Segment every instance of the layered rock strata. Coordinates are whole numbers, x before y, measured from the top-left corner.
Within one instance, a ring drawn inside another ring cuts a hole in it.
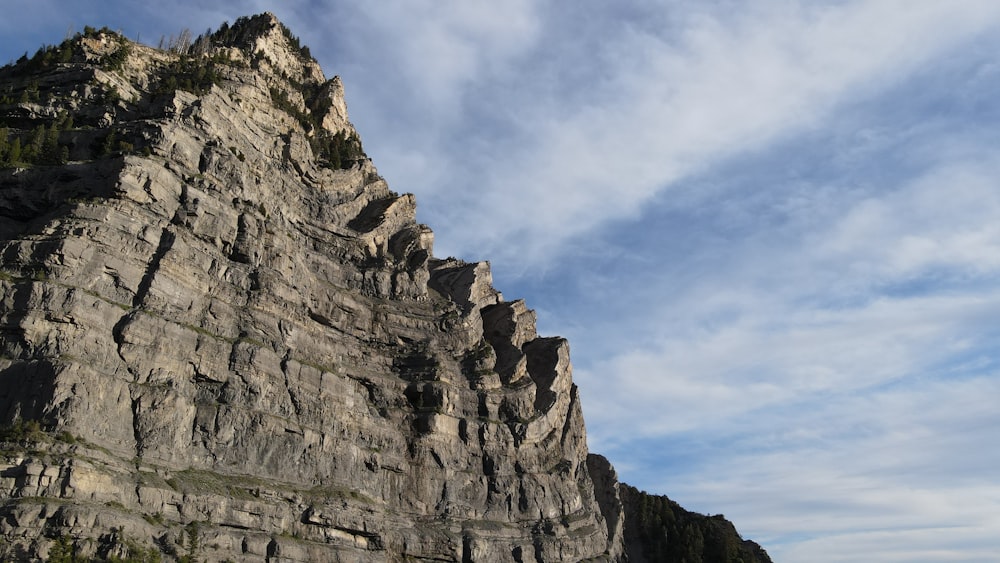
[[[537,335],[534,314],[523,301],[508,301],[493,287],[489,264],[433,257],[433,232],[416,221],[413,195],[393,193],[366,156],[348,116],[341,81],[328,78],[295,36],[271,15],[263,13],[194,39],[182,34],[160,50],[133,43],[107,29],[86,32],[0,69],[0,559],[18,561],[380,561],[531,562],[652,560],[686,540],[646,508],[651,497],[620,485],[608,460],[589,453],[566,340]],[[713,520],[701,554],[729,553],[736,532]]]
[[[36,87],[42,95],[1,107],[10,138],[26,140],[39,123],[52,132],[68,113],[75,123],[56,132],[57,162],[13,163],[0,173],[0,418],[7,423],[0,486],[6,557],[42,557],[68,538],[82,556],[109,557],[150,545],[169,557],[273,561],[560,561],[620,559],[622,546],[601,510],[588,468],[585,431],[566,340],[536,336],[533,315],[520,301],[506,302],[492,286],[488,264],[434,259],[432,231],[416,222],[414,198],[392,192],[356,144],[339,79],[329,79],[280,23],[265,13],[168,52],[134,44],[111,32],[92,32],[54,48],[58,62],[23,61],[0,74],[15,97]]]

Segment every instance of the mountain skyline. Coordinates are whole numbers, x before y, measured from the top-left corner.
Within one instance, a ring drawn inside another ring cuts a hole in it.
[[[1000,9],[986,2],[846,2],[828,3],[766,2],[738,11],[729,3],[637,2],[614,6],[520,2],[499,7],[476,3],[393,3],[375,8],[309,1],[286,7],[231,1],[206,10],[182,2],[183,10],[83,2],[61,11],[44,2],[14,13],[1,25],[0,61],[60,40],[68,28],[106,25],[148,44],[188,27],[195,32],[269,8],[298,35],[329,73],[343,76],[350,115],[372,159],[393,190],[416,193],[420,219],[436,231],[437,255],[492,261],[497,288],[537,309],[540,333],[569,337],[593,451],[608,455],[624,480],[705,513],[723,512],[778,560],[977,561],[1000,549],[993,535],[1000,492],[991,474],[999,456],[987,446],[999,421],[991,400],[997,396],[997,226],[996,52]]]

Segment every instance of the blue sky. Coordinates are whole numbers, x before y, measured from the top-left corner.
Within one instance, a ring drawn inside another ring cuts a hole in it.
[[[328,74],[343,77],[352,119],[378,169],[396,191],[416,193],[420,219],[436,231],[436,255],[491,261],[498,289],[538,310],[540,333],[569,337],[592,449],[611,457],[624,481],[670,497],[698,513],[723,513],[780,561],[985,561],[1000,555],[1000,408],[1000,58],[1000,3],[990,0],[770,0],[478,1],[474,0],[217,2],[210,8],[183,0],[160,4],[42,1],[5,6],[0,24],[0,60],[12,59],[89,25],[107,25],[149,44],[187,27],[196,33],[243,15],[271,10],[310,46]]]

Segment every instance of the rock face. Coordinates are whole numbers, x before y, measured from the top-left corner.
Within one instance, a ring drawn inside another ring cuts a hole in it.
[[[364,154],[348,117],[339,78],[328,79],[295,37],[268,13],[162,50],[134,44],[107,30],[91,30],[0,72],[0,294],[0,538],[0,557],[28,561],[72,549],[79,557],[269,561],[624,561],[623,510],[613,471],[605,459],[588,455],[583,419],[565,340],[537,336],[534,315],[522,301],[506,301],[492,286],[489,264],[436,259],[432,231],[416,222],[414,198],[392,192]]]

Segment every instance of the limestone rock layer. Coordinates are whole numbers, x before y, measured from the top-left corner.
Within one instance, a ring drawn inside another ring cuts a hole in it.
[[[5,143],[0,150],[0,420],[5,424],[0,473],[0,530],[5,558],[37,559],[69,545],[82,556],[101,558],[158,552],[165,558],[256,561],[611,561],[623,558],[617,483],[604,483],[599,504],[589,467],[585,431],[566,340],[536,335],[533,314],[521,301],[508,302],[492,287],[489,265],[434,258],[432,231],[416,222],[414,198],[392,192],[365,155],[348,117],[339,78],[328,79],[283,25],[268,14],[243,19],[210,35],[155,50],[105,30],[88,32],[0,71],[7,94],[0,108]],[[13,141],[35,150],[12,156]]]
[[[416,222],[414,196],[392,192],[367,157],[349,119],[340,78],[329,79],[294,35],[271,15],[262,13],[193,39],[186,32],[155,49],[94,28],[0,69],[0,561],[541,562],[654,560],[770,562],[765,552],[741,538],[724,518],[693,516],[670,502],[621,485],[608,460],[589,452],[566,340],[537,335],[534,312],[522,300],[508,301],[493,287],[489,264],[434,257],[432,230]]]

